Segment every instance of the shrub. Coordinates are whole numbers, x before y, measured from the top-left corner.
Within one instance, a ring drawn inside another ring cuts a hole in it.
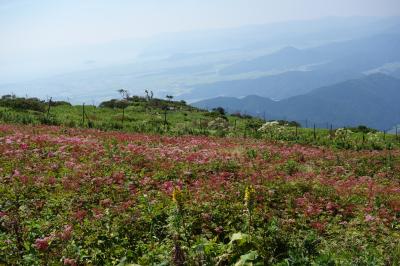
[[[217,118],[213,120],[208,123],[208,128],[214,130],[223,130],[228,129],[229,125],[229,124],[226,119],[220,118],[222,117],[217,117]]]
[[[367,133],[376,133],[377,131],[376,129],[370,128],[366,126],[362,125],[357,126],[359,127],[353,127],[348,129],[351,130],[352,132]]]
[[[56,106],[72,106],[71,103],[64,101],[53,101],[53,99],[50,103],[50,105],[55,107]]]
[[[120,108],[122,109],[127,107],[128,105],[129,107],[129,102],[125,100],[121,100],[113,99],[111,100],[102,102],[101,104],[100,102],[100,107],[105,107],[114,109],[116,108]]]
[[[212,109],[213,112],[219,113],[219,114],[224,116],[226,113],[224,109],[225,108],[219,107]]]
[[[2,106],[10,108],[17,110],[31,110],[41,112],[45,112],[46,108],[46,106],[45,102],[37,98],[19,98],[5,97],[3,96],[0,100],[0,106]]]

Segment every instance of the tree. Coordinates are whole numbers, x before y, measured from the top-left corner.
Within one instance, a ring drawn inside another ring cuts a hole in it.
[[[129,92],[127,90],[123,89],[119,89],[118,92],[120,93],[122,98],[126,100],[128,100],[130,96]]]
[[[173,98],[173,96],[171,95],[166,95],[166,97],[170,102]]]
[[[225,115],[226,113],[224,109],[225,108],[219,107],[215,108],[211,111],[221,114],[219,115]]]
[[[147,100],[150,101],[152,98],[153,100],[153,95],[154,95],[153,91],[150,91],[146,89],[145,91]]]

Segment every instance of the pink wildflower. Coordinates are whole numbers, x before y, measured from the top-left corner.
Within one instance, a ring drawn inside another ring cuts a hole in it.
[[[76,220],[81,221],[84,219],[87,213],[87,211],[83,210],[79,210],[77,211],[73,214],[73,215]]]
[[[165,193],[170,194],[171,194],[174,188],[174,182],[172,181],[167,181],[162,184],[164,185],[162,185],[165,192]]]
[[[219,227],[215,228],[215,232],[218,234],[221,234],[224,230],[225,229],[221,226],[217,226]]]
[[[71,225],[67,225],[64,227],[64,231],[60,234],[60,238],[65,241],[68,240],[72,237],[72,227]]]
[[[104,199],[100,201],[100,205],[104,207],[108,207],[111,206],[112,202],[111,199],[107,198],[108,199]]]
[[[63,262],[64,264],[65,265],[76,266],[77,264],[75,259],[73,259],[65,258]]]
[[[20,143],[20,148],[24,150],[27,150],[28,149],[28,145],[26,143],[22,143],[21,145]]]
[[[133,194],[133,195],[137,193],[137,189],[135,185],[133,184],[129,184],[128,188],[131,194]]]
[[[365,216],[365,220],[363,221],[367,222],[370,222],[375,220],[375,218],[369,214]]]
[[[41,251],[47,250],[49,246],[50,238],[48,237],[44,237],[46,238],[39,238],[35,240],[35,245],[34,243],[35,248]]]
[[[20,174],[19,170],[17,169],[16,168],[13,172],[13,176],[16,177],[18,177]]]
[[[18,179],[22,182],[20,183],[27,184],[29,180],[29,179],[26,175],[22,175],[18,177],[20,178]]]
[[[311,225],[311,227],[315,229],[321,233],[322,232],[326,229],[325,228],[326,223],[315,221],[317,222],[312,222]]]

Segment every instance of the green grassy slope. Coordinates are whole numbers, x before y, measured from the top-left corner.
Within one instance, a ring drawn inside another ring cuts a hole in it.
[[[36,108],[40,111],[35,111],[28,108],[17,108],[13,106],[0,106],[0,123],[34,124],[59,125],[69,127],[80,127],[93,128],[101,130],[118,130],[128,132],[139,132],[174,135],[200,135],[262,138],[277,141],[332,146],[339,148],[354,149],[390,149],[400,146],[400,137],[393,134],[386,134],[382,132],[368,132],[368,130],[350,129],[351,131],[340,132],[328,129],[311,129],[292,126],[280,126],[268,129],[262,132],[258,130],[265,122],[261,119],[248,116],[224,114],[216,111],[211,112],[193,107],[183,102],[156,99],[146,100],[142,98],[135,98],[123,103],[125,108],[98,107],[91,105],[84,106],[80,105],[55,104],[48,109],[48,103],[42,102],[41,108]],[[117,106],[123,102],[117,101]]]

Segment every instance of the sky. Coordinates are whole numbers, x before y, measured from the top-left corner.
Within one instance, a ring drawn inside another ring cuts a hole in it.
[[[75,47],[105,43],[123,39],[144,38],[167,32],[175,32],[205,29],[225,28],[292,20],[312,19],[329,16],[387,16],[400,15],[400,0],[394,0],[222,0],[0,0],[0,70],[5,68],[23,69],[29,65],[29,57],[35,62],[35,54],[46,53],[65,47]],[[25,57],[28,61],[24,63]]]
[[[0,0],[0,35],[3,39],[0,43],[0,51],[12,53],[32,50],[66,46],[98,43],[128,38],[142,38],[165,32],[174,32],[198,29],[223,28],[299,19],[311,19],[328,16],[383,16],[400,14],[400,0],[249,0],[111,0]]]

